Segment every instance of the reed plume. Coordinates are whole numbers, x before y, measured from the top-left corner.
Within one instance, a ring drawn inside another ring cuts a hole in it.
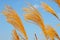
[[[42,3],[41,4],[42,8],[53,15],[59,20],[60,20],[55,11],[48,5],[44,2]]]
[[[37,23],[41,23],[39,25],[41,26],[43,24],[43,20],[41,15],[37,9],[30,4],[28,3],[29,8],[23,8],[23,10],[27,13],[25,14],[24,15],[25,20],[30,20]]]
[[[25,30],[21,20],[17,14],[15,10],[13,10],[10,6],[6,6],[5,11],[4,9],[3,13],[6,17],[7,22],[13,25],[15,29],[16,29],[23,34],[23,35],[26,39],[27,40],[28,40],[28,38]]]
[[[12,32],[13,40],[20,40],[20,39],[16,31],[17,30],[13,30]]]
[[[24,16],[27,21],[29,20],[34,22],[39,25],[42,30],[47,40],[49,39],[49,36],[51,40],[54,40],[54,37],[57,37],[58,39],[60,39],[58,35],[57,32],[55,32],[55,30],[53,28],[49,26],[46,28],[45,24],[44,24],[43,18],[42,18],[41,14],[39,12],[37,9],[30,6],[30,8],[33,8],[29,10],[29,8],[26,8],[24,10],[26,12],[26,14],[24,14]],[[31,10],[31,11],[30,10]],[[48,30],[47,30],[48,29]]]
[[[60,40],[58,33],[54,30],[54,27],[53,29],[51,25],[46,25],[46,27],[47,35],[51,38],[49,39],[54,40],[54,38],[58,38],[56,39]]]
[[[29,5],[30,9],[32,12],[28,11],[30,12],[26,11],[26,7],[24,10],[26,13],[25,15],[24,13],[24,18],[28,21],[29,20],[34,22],[39,25],[39,26],[42,30],[43,31],[46,38],[47,38],[48,40],[47,35],[45,28],[44,21],[41,15],[37,9],[33,6],[32,7],[30,3]],[[27,9],[29,9],[28,7]]]

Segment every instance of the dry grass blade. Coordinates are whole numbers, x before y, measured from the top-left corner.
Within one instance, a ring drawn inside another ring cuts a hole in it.
[[[50,6],[43,2],[44,3],[41,3],[42,8],[46,10],[46,11],[51,13],[53,15],[59,20],[60,20],[56,13],[55,12]]]
[[[48,36],[52,39],[50,40],[54,40],[55,37],[59,39],[60,40],[59,36],[55,30],[54,31],[54,27],[53,29],[50,25],[47,25],[46,31]]]
[[[36,40],[38,40],[38,38],[35,32],[35,36]]]
[[[26,39],[27,40],[28,40],[28,38],[25,30],[21,20],[17,14],[15,10],[11,9],[10,7],[6,7],[5,11],[3,11],[3,13],[6,17],[8,23],[12,24],[15,28],[23,34]]]
[[[20,40],[20,39],[16,31],[17,30],[13,30],[12,32],[13,40]]]

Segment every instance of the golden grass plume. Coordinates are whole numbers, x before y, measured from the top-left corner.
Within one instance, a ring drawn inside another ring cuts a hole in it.
[[[20,40],[20,39],[16,31],[17,30],[13,30],[12,32],[13,40]]]
[[[46,29],[47,35],[51,38],[49,39],[54,40],[54,38],[58,38],[56,39],[60,40],[58,33],[56,32],[54,28],[53,29],[51,25],[46,25]]]
[[[13,25],[14,27],[15,28],[20,32],[23,34],[26,39],[27,40],[28,40],[28,38],[25,30],[21,20],[17,14],[15,10],[13,10],[10,6],[6,6],[5,11],[4,9],[3,13],[6,17],[7,22]]]
[[[32,5],[28,3],[29,8],[28,6],[28,8],[23,8],[23,10],[27,13],[25,14],[24,15],[25,20],[29,21],[28,20],[35,22],[41,26],[43,25],[43,19],[39,11]]]
[[[55,11],[48,5],[44,2],[42,3],[41,4],[42,8],[53,15],[59,20],[60,20]]]
[[[24,17],[27,21],[29,20],[35,22],[36,24],[39,25],[39,27],[41,27],[42,31],[44,32],[45,36],[47,38],[47,34],[45,29],[44,21],[40,13],[39,12],[34,6],[31,7],[30,5],[32,4],[29,4],[30,10],[29,10],[29,8],[26,8],[24,10],[26,12],[26,14],[24,14]],[[26,9],[27,9],[27,12]],[[30,11],[30,10],[32,10]],[[32,12],[31,12],[32,11]]]

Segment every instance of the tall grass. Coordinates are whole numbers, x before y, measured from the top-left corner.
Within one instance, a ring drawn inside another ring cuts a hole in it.
[[[38,10],[39,9],[37,9],[32,5],[30,3],[26,2],[26,3],[28,7],[24,7],[23,10],[26,14],[24,14],[24,17],[26,21],[32,21],[32,24],[34,22],[36,24],[40,27],[41,30],[42,28],[42,31],[44,34],[46,38],[46,40],[49,40],[50,37],[50,40],[55,40],[56,37],[58,40],[60,40],[58,33],[57,33],[55,29],[54,31],[54,28],[50,25],[46,25],[44,24],[44,20],[41,14]],[[11,40],[21,40],[20,37],[16,31],[17,29],[20,33],[21,31],[21,33],[24,37],[25,39],[23,40],[28,40],[28,36],[25,29],[23,24],[20,18],[16,12],[17,11],[13,10],[13,8],[7,5],[3,11],[2,13],[3,13],[6,18],[7,22],[11,24],[12,25],[14,25],[12,26],[16,29],[12,31],[12,35],[13,39]],[[58,16],[54,10],[48,5],[44,2],[42,3],[41,4],[42,8],[54,16],[59,20],[60,20]],[[55,0],[54,0],[60,7],[60,1],[58,0],[59,1]],[[34,36],[35,34],[35,39],[38,40],[38,38],[35,32]],[[56,25],[59,26],[60,24]]]
[[[26,8],[24,10],[26,12],[26,14],[24,14],[25,19],[28,21],[29,20],[35,22],[37,25],[39,25],[39,26],[42,30],[47,40],[50,38],[51,40],[54,40],[55,37],[57,38],[60,40],[59,36],[58,35],[57,32],[50,25],[48,26],[47,27],[45,25],[42,17],[41,14],[39,12],[34,6],[29,6],[30,7],[30,11],[29,8]],[[51,8],[44,3],[42,4],[44,8],[44,6],[47,11],[51,12],[51,13],[55,16],[56,15],[55,12]],[[31,5],[31,4],[28,4]],[[52,11],[52,12],[51,11]],[[53,13],[52,13],[53,12]],[[54,13],[54,14],[53,13]],[[55,14],[55,15],[54,15]]]

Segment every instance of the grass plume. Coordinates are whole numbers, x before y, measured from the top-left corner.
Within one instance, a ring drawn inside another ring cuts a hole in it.
[[[56,31],[50,25],[49,26],[47,26],[47,29],[44,23],[43,19],[40,13],[39,12],[36,8],[33,8],[34,6],[32,7],[32,9],[29,10],[29,8],[26,8],[24,10],[26,12],[26,14],[24,14],[24,16],[27,21],[30,20],[36,23],[40,26],[47,40],[50,38],[51,40],[54,40],[54,37],[57,37],[58,39],[60,39]],[[49,11],[49,9],[50,7],[48,7],[48,9],[47,9]],[[45,4],[44,4],[45,5]],[[31,7],[31,6],[30,7]],[[44,6],[45,7],[45,6]],[[47,8],[47,7],[46,7]],[[50,10],[51,11],[51,10]],[[35,36],[36,36],[36,35]]]
[[[42,29],[42,31],[44,32],[45,36],[47,38],[47,34],[45,28],[44,22],[43,19],[40,13],[39,12],[34,6],[31,9],[32,12],[29,13],[26,11],[24,10],[26,12],[26,14],[24,14],[24,17],[27,21],[30,20],[32,21],[39,25],[39,27]],[[31,7],[30,5],[29,7]],[[32,9],[34,10],[32,11]],[[31,5],[31,4],[30,4]],[[34,7],[34,8],[33,8]]]
[[[60,20],[55,11],[48,5],[44,2],[42,3],[41,4],[42,8],[53,15],[59,20]]]
[[[6,17],[7,22],[13,25],[15,29],[16,28],[19,32],[21,32],[26,39],[27,40],[28,40],[28,38],[24,27],[21,20],[17,14],[15,10],[13,10],[10,6],[6,6],[5,11],[4,9],[3,13]]]
[[[13,40],[20,40],[20,39],[16,31],[17,30],[13,30],[12,32]]]
[[[53,39],[56,38],[59,40],[60,40],[58,33],[54,30],[54,27],[53,29],[51,25],[46,25],[46,31],[48,36],[49,36],[51,40],[55,40]]]

